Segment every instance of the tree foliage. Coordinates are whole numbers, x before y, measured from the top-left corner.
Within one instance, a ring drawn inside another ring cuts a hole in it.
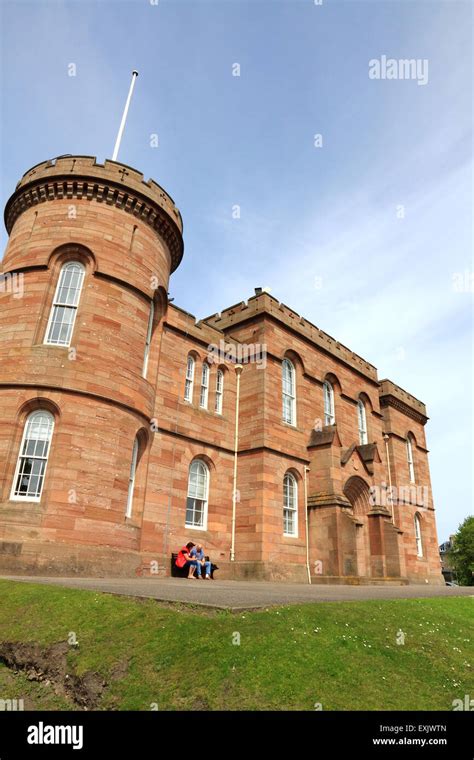
[[[456,573],[457,581],[460,585],[474,585],[474,515],[466,518],[459,528],[453,539],[450,551],[448,553],[448,559],[451,566]]]

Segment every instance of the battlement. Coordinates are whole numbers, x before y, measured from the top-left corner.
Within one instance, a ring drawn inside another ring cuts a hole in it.
[[[371,379],[377,383],[377,368],[352,351],[293,310],[279,301],[267,292],[263,292],[250,298],[247,302],[243,301],[205,319],[204,321],[222,330],[226,330],[231,326],[263,314],[269,314],[284,324],[308,339],[317,346],[323,349]]]
[[[195,316],[170,302],[166,321],[168,325],[177,329],[202,343],[205,342],[207,346],[217,343],[225,337],[223,332],[218,328],[207,323],[206,320],[197,320]]]
[[[136,191],[146,196],[155,203],[163,208],[173,219],[182,233],[183,224],[181,215],[170,195],[157,183],[151,179],[145,182],[143,173],[127,165],[107,159],[103,164],[97,162],[97,157],[68,155],[44,161],[32,167],[26,171],[16,186],[16,191],[35,181],[44,177],[77,176],[92,176]]]
[[[385,378],[380,381],[380,385],[379,394],[381,402],[381,406],[388,406],[386,405],[398,406],[402,405],[412,410],[424,419],[423,425],[427,420],[426,408],[425,404],[390,380]]]
[[[18,183],[15,191],[6,204],[4,218],[9,235],[18,217],[28,208],[45,202],[66,199],[86,201],[94,201],[116,207],[136,217],[154,229],[167,244],[171,255],[171,271],[175,270],[181,261],[183,253],[183,244],[182,235],[183,225],[181,215],[173,200],[162,187],[152,180],[145,181],[142,173],[124,164],[108,160],[101,164],[97,162],[95,157],[68,155],[42,162],[31,168],[26,172]]]

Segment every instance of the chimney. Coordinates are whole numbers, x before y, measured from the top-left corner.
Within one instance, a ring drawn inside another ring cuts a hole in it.
[[[262,294],[262,287],[256,287],[255,289],[254,287],[255,295],[256,296],[258,296]]]

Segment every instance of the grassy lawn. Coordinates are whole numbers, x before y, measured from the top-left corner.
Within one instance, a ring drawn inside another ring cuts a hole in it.
[[[474,613],[474,599],[464,598],[321,603],[272,608],[256,612],[233,613],[205,611],[185,605],[165,606],[151,600],[136,600],[93,592],[6,581],[0,581],[0,642],[25,642],[47,647],[66,640],[73,631],[80,645],[67,650],[67,673],[82,677],[91,671],[99,674],[107,684],[97,704],[98,709],[159,710],[219,709],[228,710],[314,710],[317,702],[325,710],[452,710],[452,700],[474,694],[472,624]],[[16,673],[0,663],[0,697],[23,699],[30,709],[76,709],[73,701],[50,685],[29,679],[26,670]],[[397,644],[397,631],[403,631],[405,644]]]

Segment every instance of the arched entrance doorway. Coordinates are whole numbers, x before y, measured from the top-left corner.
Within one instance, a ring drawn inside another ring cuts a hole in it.
[[[372,575],[371,568],[371,559],[370,540],[368,518],[368,513],[371,508],[370,499],[370,491],[369,486],[360,476],[351,476],[347,481],[343,490],[344,494],[353,508],[349,511],[355,525],[355,538],[357,558],[357,575],[360,577],[369,577]]]

